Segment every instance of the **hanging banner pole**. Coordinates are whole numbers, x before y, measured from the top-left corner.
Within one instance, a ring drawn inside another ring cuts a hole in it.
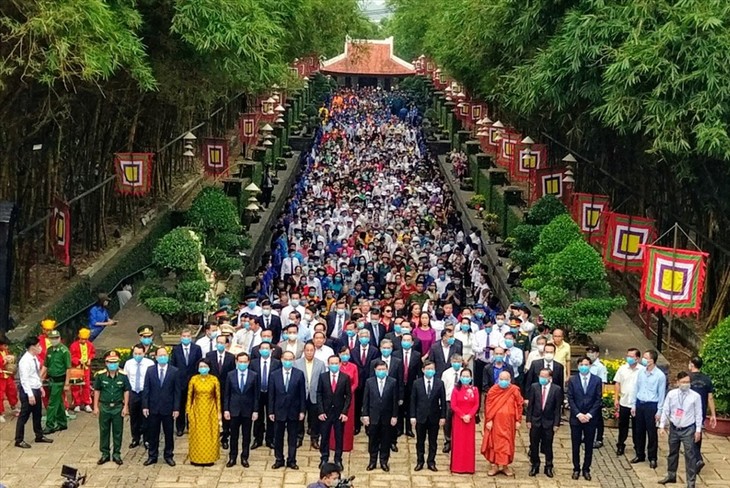
[[[672,335],[672,331],[674,320],[673,306],[674,302],[674,296],[672,293],[669,305],[669,319],[668,323],[667,344],[667,350],[669,352]],[[676,266],[676,262],[678,243],[678,224],[675,222],[673,229],[673,241],[672,266],[673,271]],[[674,275],[672,275],[672,280],[674,280]],[[673,283],[671,285],[673,288]]]

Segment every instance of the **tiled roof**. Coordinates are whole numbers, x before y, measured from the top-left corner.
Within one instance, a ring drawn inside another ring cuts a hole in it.
[[[345,74],[379,76],[402,76],[415,74],[415,69],[413,65],[399,58],[393,54],[393,37],[383,40],[353,40],[348,37],[346,40],[344,53],[323,62],[320,71],[329,74]]]

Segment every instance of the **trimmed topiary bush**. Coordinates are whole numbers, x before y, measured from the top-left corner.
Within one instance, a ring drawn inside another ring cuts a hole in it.
[[[700,354],[704,362],[702,372],[711,377],[715,390],[714,396],[717,412],[727,416],[730,415],[730,355],[728,355],[728,344],[730,344],[730,315],[717,324],[706,336]]]

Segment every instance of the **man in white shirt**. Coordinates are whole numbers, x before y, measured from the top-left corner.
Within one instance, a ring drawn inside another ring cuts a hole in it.
[[[515,380],[520,377],[520,373],[524,358],[523,350],[515,345],[515,334],[510,331],[505,334],[500,346],[504,348],[506,352],[506,360],[513,370]],[[518,385],[519,382],[515,381]]]
[[[321,332],[315,332],[312,340],[315,346],[315,358],[318,359],[326,364],[328,358],[334,354],[333,350],[329,346],[325,345],[326,339],[325,333],[320,331]]]
[[[292,291],[289,300],[289,304],[281,309],[281,313],[280,315],[283,328],[289,326],[289,316],[292,311],[298,311],[303,317],[306,311],[305,307],[301,303],[301,298],[300,293],[296,291]]]
[[[288,256],[282,260],[280,272],[280,277],[283,281],[287,275],[292,275],[297,267],[301,265],[300,261],[296,256],[296,248],[290,248]]]
[[[25,449],[32,447],[24,440],[25,425],[31,416],[36,443],[52,443],[53,440],[44,437],[41,420],[42,414],[42,398],[43,394],[41,376],[41,365],[37,356],[42,350],[37,336],[27,338],[25,343],[26,351],[21,358],[18,364],[18,378],[20,382],[19,397],[21,404],[21,411],[17,420],[14,446]]]
[[[132,350],[132,357],[125,362],[123,370],[129,380],[131,389],[129,396],[129,411],[131,436],[132,440],[128,448],[135,448],[139,446],[142,441],[147,442],[147,439],[143,439],[146,432],[145,418],[142,411],[142,390],[144,389],[145,375],[148,368],[154,365],[154,361],[144,356],[144,349],[140,346],[134,346]]]
[[[216,337],[219,335],[218,323],[214,321],[210,321],[206,323],[204,329],[205,335],[196,341],[196,345],[200,346],[202,353],[203,358],[211,351],[215,350]]]
[[[450,360],[450,367],[443,372],[441,376],[441,379],[444,384],[446,393],[447,413],[446,422],[444,426],[444,432],[445,442],[443,450],[444,453],[449,453],[451,450],[452,414],[450,403],[451,396],[454,388],[458,381],[459,375],[461,370],[463,358],[460,354],[453,354]]]
[[[547,343],[547,338],[540,336],[538,336],[535,350],[530,351],[525,362],[524,370],[527,371],[535,360],[540,360],[544,358],[544,350]]]
[[[703,419],[702,408],[702,400],[699,394],[691,389],[691,378],[687,372],[682,371],[677,374],[677,388],[668,393],[660,410],[661,414],[659,428],[661,435],[665,437],[667,424],[669,424],[669,453],[667,457],[667,476],[657,483],[661,484],[676,483],[676,474],[678,466],[680,443],[684,448],[687,487],[695,488],[697,464],[695,444],[701,440]]]
[[[625,448],[625,442],[628,436],[629,426],[630,421],[632,424],[632,431],[634,430],[633,425],[634,421],[631,415],[631,406],[635,404],[636,384],[639,372],[644,368],[639,364],[641,353],[637,348],[632,348],[627,351],[626,361],[628,361],[620,367],[614,377],[615,388],[614,401],[614,406],[619,412],[619,418],[617,450],[617,455],[623,455]]]

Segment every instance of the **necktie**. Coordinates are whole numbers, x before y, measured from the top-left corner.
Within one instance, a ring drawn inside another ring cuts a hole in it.
[[[404,383],[408,383],[408,375],[409,357],[409,353],[407,350],[404,354]]]
[[[261,391],[266,392],[268,388],[268,368],[267,361],[263,361],[262,368]]]
[[[547,386],[543,386],[542,391],[541,404],[543,411],[545,407],[546,398],[547,394]]]
[[[379,395],[382,397],[384,387],[383,380],[378,380],[379,386]]]
[[[287,391],[288,393],[289,379],[289,372],[288,370],[285,374],[284,383],[286,393]]]
[[[431,395],[431,391],[432,389],[431,384],[431,380],[427,381],[427,385],[426,389],[427,397],[430,397]]]
[[[239,376],[239,389],[242,393],[243,392],[244,384],[245,384],[244,375],[245,373],[242,372]]]
[[[266,330],[270,329],[270,318],[267,317],[265,321],[265,328]]]
[[[210,340],[209,351],[213,351],[214,350],[213,343],[213,338],[210,338]]]
[[[218,362],[219,372],[222,368],[223,360],[223,354],[219,354]]]
[[[184,349],[185,364],[186,366],[188,365],[189,355],[189,349],[190,348],[186,347]]]
[[[582,379],[583,385],[583,389],[584,393],[587,393],[588,376],[583,376]]]
[[[135,376],[135,392],[138,393],[141,391],[141,363],[138,363],[137,366]]]
[[[366,358],[366,350],[365,348],[361,348],[361,365],[364,366],[365,366]]]
[[[336,380],[336,375],[333,374],[332,376],[331,383],[331,388],[333,393],[335,392],[336,388],[337,381]]]
[[[162,385],[164,381],[165,373],[165,368],[160,368],[159,375],[160,386],[161,385]]]
[[[349,347],[352,350],[353,349],[355,344],[354,339],[355,338],[350,338]]]

